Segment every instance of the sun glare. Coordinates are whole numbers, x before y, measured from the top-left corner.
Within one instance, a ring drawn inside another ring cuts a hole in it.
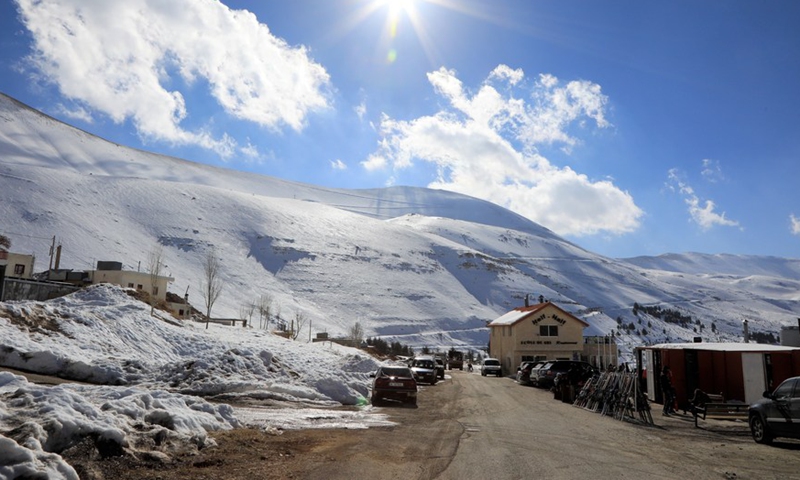
[[[392,13],[398,13],[402,11],[408,12],[413,8],[414,4],[414,0],[380,0],[382,4],[388,7]]]

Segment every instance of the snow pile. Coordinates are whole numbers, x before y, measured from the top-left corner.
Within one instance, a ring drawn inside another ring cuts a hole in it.
[[[213,445],[206,432],[249,425],[270,429],[386,423],[379,415],[367,422],[368,410],[336,411],[335,406],[363,404],[369,389],[369,374],[379,366],[374,359],[355,350],[332,344],[307,344],[284,339],[264,331],[211,325],[207,331],[204,324],[179,323],[159,310],[151,317],[149,306],[131,297],[126,290],[110,285],[97,285],[58,299],[42,302],[0,302],[0,365],[102,385],[65,384],[58,386],[39,386],[7,371],[0,374],[0,478],[11,478],[36,472],[51,478],[78,478],[73,469],[57,454],[86,439],[91,439],[102,456],[179,444],[201,448]],[[269,414],[256,408],[237,409],[225,404],[213,404],[199,396],[218,396],[230,400],[268,399],[295,402],[318,408],[272,410]]]
[[[206,436],[205,432],[242,426],[229,405],[214,405],[199,398],[161,391],[149,391],[137,388],[81,385],[41,386],[29,383],[25,378],[6,372],[0,372],[0,394],[3,398],[0,413],[0,427],[5,434],[0,433],[0,478],[14,478],[36,472],[46,472],[49,478],[78,478],[74,471],[56,454],[46,452],[61,452],[86,438],[92,438],[101,455],[116,455],[141,448],[151,449],[155,445],[167,442],[182,445],[189,444],[199,448],[213,446],[214,442]]]
[[[335,349],[329,344],[309,344],[288,340],[265,331],[212,325],[205,331],[205,325],[190,322],[179,324],[166,313],[157,310],[152,317],[149,306],[132,297],[119,287],[103,283],[48,302],[13,302],[0,304],[0,326],[3,336],[0,347],[0,365],[94,383],[117,385],[138,385],[204,396],[223,394],[269,395],[280,399],[355,404],[368,393],[368,373],[377,369],[377,361],[352,349]]]

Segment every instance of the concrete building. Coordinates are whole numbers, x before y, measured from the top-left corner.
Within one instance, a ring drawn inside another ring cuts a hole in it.
[[[25,281],[31,279],[33,271],[35,259],[34,255],[29,255],[19,254],[0,249],[0,301],[7,299],[7,283]]]
[[[522,361],[560,359],[581,360],[584,350],[583,330],[590,325],[550,302],[544,302],[535,305],[516,308],[489,323],[490,333],[489,355],[500,360],[504,375],[513,373]]]
[[[800,347],[800,319],[798,319],[798,326],[782,326],[780,333],[780,345],[785,346]]]
[[[0,280],[5,277],[12,277],[26,279],[30,279],[32,275],[34,266],[35,258],[33,255],[27,255],[10,252],[4,250],[0,250]]]
[[[166,301],[168,283],[173,282],[175,278],[164,276],[154,276],[146,272],[131,271],[123,270],[121,262],[98,261],[96,270],[86,272],[92,284],[109,283],[121,286],[127,288],[131,288],[153,294],[159,301]]]

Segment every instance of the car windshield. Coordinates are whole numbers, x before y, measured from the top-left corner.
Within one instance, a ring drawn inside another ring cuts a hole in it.
[[[430,368],[428,369],[434,368],[434,364],[433,361],[429,360],[418,360],[414,362],[414,366],[417,367],[426,368]]]
[[[484,364],[488,366],[496,366],[500,364],[501,363],[497,360],[485,360]]]
[[[409,369],[404,367],[382,367],[380,371],[380,376],[405,377],[411,377],[412,375]]]
[[[795,381],[794,379],[790,379],[781,384],[774,392],[774,396],[778,398],[785,397],[791,397],[794,386]]]

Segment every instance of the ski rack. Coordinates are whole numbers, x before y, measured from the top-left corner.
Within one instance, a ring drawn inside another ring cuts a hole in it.
[[[579,407],[605,415],[611,416],[618,420],[630,420],[648,425],[654,425],[647,396],[637,386],[636,373],[621,371],[610,371],[591,378],[586,382],[574,401],[573,405]]]

